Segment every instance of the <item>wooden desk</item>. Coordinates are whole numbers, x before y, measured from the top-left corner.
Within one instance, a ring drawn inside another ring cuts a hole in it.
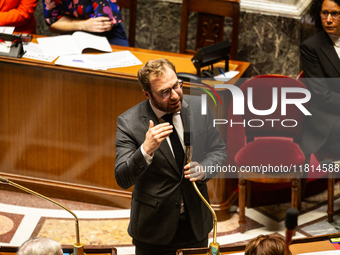
[[[117,249],[112,246],[106,246],[102,245],[104,246],[84,246],[84,251],[86,254],[101,255],[117,255]],[[1,247],[0,245],[0,255],[16,255],[17,251],[19,247],[9,246],[5,246]],[[67,245],[62,245],[62,247],[64,254],[66,253],[70,253],[69,254],[73,253],[73,246]]]
[[[339,238],[340,232],[335,234],[327,235],[321,235],[312,237],[300,238],[292,240],[290,246],[290,250],[293,255],[304,253],[322,251],[327,251],[336,250],[329,240],[332,238]],[[233,254],[237,253],[244,252],[246,245],[235,245],[229,244],[231,245],[226,245],[220,246],[220,254]],[[177,251],[177,255],[205,255],[209,252],[209,248],[193,248],[191,249],[180,249]]]
[[[0,57],[0,174],[10,179],[47,196],[65,198],[80,201],[96,203],[126,208],[130,207],[132,189],[122,190],[117,184],[114,177],[116,121],[118,116],[125,111],[145,99],[137,80],[136,73],[142,66],[136,66],[106,70],[94,70],[57,66],[52,63],[22,59]],[[175,64],[178,72],[196,72],[189,55],[178,54],[114,46],[113,51],[129,50],[144,63],[151,59],[166,57]],[[211,197],[211,202],[217,210],[227,212],[229,207],[231,193],[226,192],[227,180],[216,179],[209,182],[208,186]],[[247,69],[249,63],[234,61],[230,61],[230,69],[240,71],[235,80]],[[189,84],[185,84],[185,91],[188,91]],[[225,98],[227,93],[221,92]]]

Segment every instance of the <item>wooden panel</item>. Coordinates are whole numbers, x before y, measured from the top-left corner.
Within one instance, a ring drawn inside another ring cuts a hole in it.
[[[129,9],[129,25],[128,38],[130,47],[134,47],[135,45],[135,36],[136,24],[137,6],[137,0],[117,0],[116,2],[119,6],[120,8],[124,8]]]
[[[324,251],[331,251],[335,250],[334,246],[328,241],[332,238],[338,238],[340,233],[335,233],[337,234],[321,235],[317,236],[294,239],[291,241],[290,248],[292,255],[295,255],[309,252]],[[237,245],[229,244],[221,246],[219,251],[223,254],[233,254],[241,252],[244,252],[246,245]],[[176,254],[179,255],[191,254],[192,255],[205,255],[209,253],[209,248],[190,248],[186,249],[181,249],[177,250]]]
[[[118,115],[145,99],[137,82],[121,81],[112,82],[112,79],[105,79],[82,74],[63,72],[52,72],[48,70],[0,64],[0,72],[9,74],[1,87],[0,99],[2,103],[0,121],[0,129],[5,141],[10,144],[2,154],[1,171],[15,174],[66,182],[72,181],[79,184],[110,188],[118,188],[112,173],[108,177],[108,169],[114,170],[116,121]],[[36,77],[33,80],[27,77]]]
[[[223,41],[224,23],[224,17],[210,14],[210,15],[207,14],[203,15],[202,13],[198,13],[197,30],[196,36],[197,34],[196,44],[195,48],[198,49],[212,45],[217,43]]]
[[[221,16],[233,17],[235,10],[232,8],[226,8],[227,5],[234,6],[238,6],[240,2],[239,0],[213,0],[215,1],[207,0],[201,0],[197,1],[189,1],[188,4],[188,8],[190,11],[197,12],[213,14]]]
[[[211,44],[223,41],[224,17],[228,17],[232,18],[231,48],[230,59],[237,60],[238,44],[239,16],[240,14],[240,0],[234,0],[183,0],[181,15],[181,25],[180,34],[179,53],[185,53],[194,54],[199,48],[207,46]],[[192,12],[199,14],[197,25],[196,42],[194,51],[187,49],[189,14]],[[217,23],[219,36],[213,39],[208,36],[209,41],[204,41],[208,37],[205,34],[201,39],[202,33],[200,30],[204,30],[203,27],[209,27],[209,33],[215,33]],[[202,17],[206,16],[207,19],[202,26]],[[216,15],[213,19],[211,15]]]

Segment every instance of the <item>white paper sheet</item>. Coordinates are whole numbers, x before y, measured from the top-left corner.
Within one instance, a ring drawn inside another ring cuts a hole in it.
[[[13,34],[15,27],[9,26],[0,26],[0,33]]]
[[[7,42],[0,42],[0,52],[5,53],[9,53],[11,48],[11,42],[9,41],[5,41]]]
[[[95,64],[96,68],[101,69],[108,69],[115,68],[132,66],[137,65],[142,65],[142,62],[137,58],[129,51],[121,51],[112,53],[105,54],[91,55],[87,55],[87,59],[91,62]]]
[[[225,72],[225,75],[221,74],[214,77],[217,80],[226,82],[233,78],[234,77],[240,72],[238,71],[228,71],[230,72]]]
[[[54,55],[61,56],[73,54],[81,54],[81,50],[77,48],[76,44],[71,35],[62,35],[60,36],[47,37],[41,38],[37,38],[37,40],[44,54],[49,55]]]
[[[59,56],[55,56],[45,55],[42,50],[40,46],[36,43],[31,42],[26,45],[23,45],[24,51],[26,51],[26,52],[23,56],[23,57],[33,59],[42,61],[51,62]]]
[[[48,37],[43,37],[36,39],[41,47],[44,54],[49,55],[65,56],[68,55],[77,55],[81,54],[84,49],[89,48],[99,50],[105,52],[112,52],[112,49],[106,37],[93,35],[83,32],[76,32],[71,35],[64,35]]]
[[[117,52],[102,54],[94,54],[96,55],[89,54],[85,54],[65,56],[60,56],[55,63],[57,65],[62,65],[76,67],[105,70],[111,68],[124,67],[138,65],[142,65],[142,62],[137,58],[129,51],[121,51]]]
[[[93,63],[92,63],[87,59],[85,54],[81,54],[83,55],[76,55],[60,56],[55,63],[57,65],[61,65],[74,67],[85,68],[95,69],[95,67]]]

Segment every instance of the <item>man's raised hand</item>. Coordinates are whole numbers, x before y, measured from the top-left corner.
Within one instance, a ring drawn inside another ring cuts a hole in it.
[[[161,142],[173,132],[173,126],[168,123],[162,123],[155,126],[152,120],[150,120],[149,123],[149,128],[146,134],[144,143],[143,144],[143,149],[148,155],[152,155],[153,152],[160,146]]]

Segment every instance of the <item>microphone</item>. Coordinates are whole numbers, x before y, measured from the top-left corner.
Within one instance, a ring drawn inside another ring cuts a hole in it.
[[[297,209],[289,208],[286,212],[285,224],[286,228],[286,234],[285,249],[285,253],[283,254],[287,255],[290,254],[289,247],[291,241],[294,234],[295,229],[297,225],[298,210]]]
[[[209,252],[210,255],[220,255],[220,245],[217,241],[216,243],[217,229],[217,217],[215,212],[209,203],[204,197],[199,190],[195,182],[192,182],[193,185],[195,190],[199,196],[211,212],[212,213],[214,225],[213,226],[213,242],[210,243]],[[191,163],[191,144],[190,137],[193,137],[192,132],[184,131],[184,143],[186,147],[187,159],[187,163]]]
[[[75,219],[76,237],[76,243],[74,243],[73,247],[74,247],[73,251],[73,255],[81,255],[85,254],[84,252],[83,245],[84,244],[80,243],[79,230],[78,217],[70,210],[64,206],[57,202],[49,198],[29,189],[13,182],[5,178],[0,175],[0,182],[3,184],[7,184],[17,188],[26,192],[30,194],[34,195],[51,202],[67,211],[71,214],[72,214]]]

